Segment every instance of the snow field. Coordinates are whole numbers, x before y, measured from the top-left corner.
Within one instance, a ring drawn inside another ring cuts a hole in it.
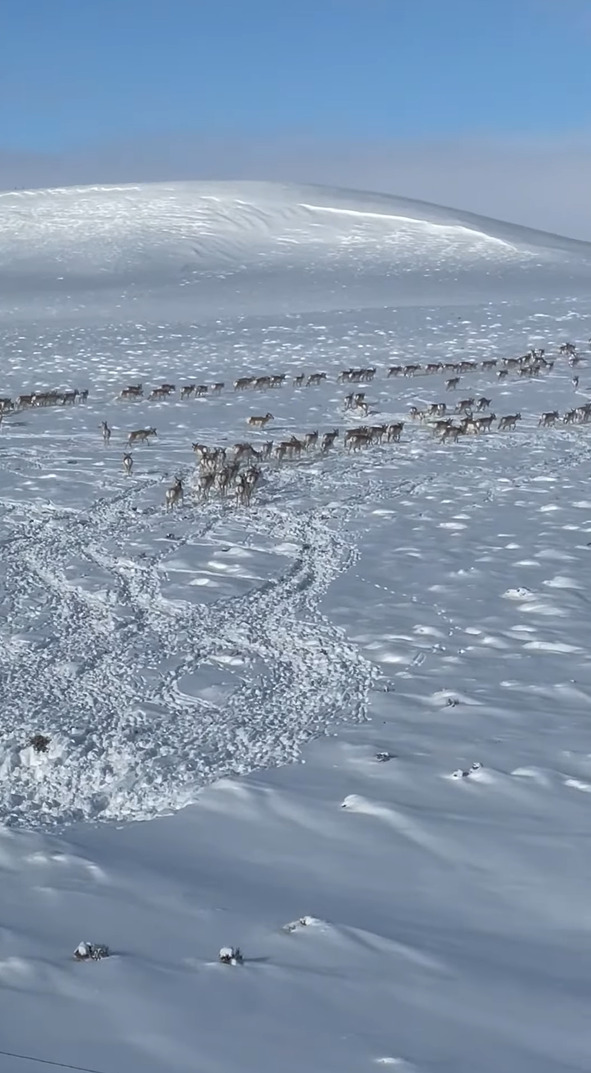
[[[332,205],[339,235],[322,233],[336,289],[320,289],[308,231],[285,265],[309,266],[316,302],[305,312],[306,289],[263,316],[236,308],[210,254],[183,290],[183,318],[172,318],[170,265],[153,255],[163,283],[151,317],[128,318],[130,297],[121,286],[122,314],[92,276],[103,257],[94,220],[83,243],[67,245],[55,200],[81,221],[102,214],[106,249],[118,242],[130,280],[137,268],[138,217],[125,190],[119,217],[104,191],[23,195],[19,201],[30,262],[13,294],[20,315],[3,313],[0,396],[40,388],[90,388],[86,404],[11,413],[0,427],[0,813],[0,1072],[28,1064],[3,1052],[115,1073],[302,1073],[350,1073],[389,1066],[407,1073],[569,1073],[588,1070],[588,839],[591,771],[588,719],[591,681],[588,657],[591,425],[537,426],[541,412],[569,410],[588,400],[591,306],[573,282],[585,251],[501,226],[465,264],[504,296],[451,304],[442,279],[456,270],[432,229],[457,225],[446,216],[416,222],[413,263],[425,284],[407,305],[359,308],[345,240],[369,213],[388,214],[380,199],[346,197]],[[250,510],[192,500],[166,515],[163,494],[176,474],[191,474],[191,442],[263,441],[365,422],[344,411],[340,369],[375,365],[378,373],[365,390],[378,422],[405,420],[402,443],[308,455],[300,461],[267,463]],[[507,357],[544,346],[555,368],[530,381],[483,370],[464,375],[456,397],[487,395],[497,415],[522,412],[518,428],[441,444],[407,412],[439,399],[454,404],[441,375],[387,379],[389,364]],[[128,382],[164,382],[226,382],[222,394],[201,400],[122,403],[115,397]],[[60,255],[82,290],[81,258],[88,256],[91,302],[76,324],[45,288]],[[209,222],[232,273],[244,255],[259,257],[260,243],[232,211]],[[237,375],[326,371],[319,387],[236,393],[228,386]],[[387,280],[380,218],[355,254],[359,277]],[[134,473],[127,479],[120,464],[129,430],[154,424],[159,432],[153,445],[134,448]],[[141,231],[162,242],[161,191],[145,189]],[[197,317],[192,302],[207,273],[224,316]],[[112,956],[86,965],[71,958],[80,940],[108,944]],[[568,339],[580,345],[579,390],[557,346]],[[275,249],[279,191],[265,208],[266,243]],[[29,320],[24,309],[35,298],[55,304],[55,316]],[[261,433],[247,428],[248,415],[270,411],[275,421]],[[218,950],[239,945],[245,964],[221,965]],[[524,249],[524,291],[517,289],[511,267]],[[26,745],[36,731],[51,738],[46,754]],[[554,298],[544,297],[538,259],[553,279]],[[108,447],[101,442],[101,420],[114,428]],[[290,194],[292,201],[314,205],[309,191]]]

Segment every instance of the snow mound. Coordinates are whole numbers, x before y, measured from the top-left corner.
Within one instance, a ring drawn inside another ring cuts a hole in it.
[[[118,296],[140,302],[147,291],[173,288],[168,300],[188,299],[204,309],[218,305],[220,279],[231,290],[234,304],[253,311],[277,307],[289,310],[418,301],[435,287],[440,300],[452,300],[460,287],[482,297],[500,285],[541,288],[556,288],[556,265],[561,266],[567,293],[589,278],[591,245],[407,199],[314,187],[248,182],[185,182],[179,183],[81,187],[0,194],[0,287],[13,313],[15,298],[21,308],[31,290],[76,306],[78,313],[115,288]],[[214,277],[218,289],[203,286]]]

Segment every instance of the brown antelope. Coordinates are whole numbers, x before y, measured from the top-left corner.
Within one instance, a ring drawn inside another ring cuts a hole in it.
[[[402,422],[396,422],[388,425],[386,435],[387,442],[399,442],[403,431],[404,423]]]
[[[262,416],[252,416],[247,419],[247,425],[254,427],[259,427],[264,428],[268,423],[270,421],[274,420],[273,415],[268,412]]]
[[[497,378],[500,380],[505,380],[508,376],[508,371],[505,369],[501,369],[497,374]]]
[[[99,427],[101,430],[104,443],[108,444],[110,440],[112,432],[111,428],[108,425],[107,421],[102,421]]]
[[[152,389],[148,398],[152,400],[160,399],[168,397],[170,393],[167,387],[162,386]]]
[[[248,389],[253,386],[255,377],[241,377],[234,381],[234,389],[235,391]]]
[[[459,401],[456,406],[455,411],[457,413],[465,413],[470,410],[471,410],[474,404],[474,398],[467,398]]]
[[[402,376],[404,372],[402,365],[394,365],[390,367],[387,375],[388,378]]]
[[[210,393],[219,393],[223,390],[225,385],[224,382],[216,382],[210,386]]]
[[[318,385],[327,379],[326,373],[313,373],[308,376],[306,383],[307,386],[311,386]]]
[[[517,421],[521,420],[521,413],[515,413],[517,414],[504,416],[499,419],[498,426],[499,431],[506,430],[511,430],[515,429]]]
[[[292,379],[292,383],[294,387],[300,387],[304,385],[305,381],[305,374],[299,374]]]
[[[208,385],[197,385],[195,389],[195,397],[203,397],[207,396],[208,392]]]
[[[74,405],[79,395],[78,388],[73,390],[64,392],[61,397],[62,405]]]
[[[558,421],[559,417],[559,411],[553,411],[551,412],[545,412],[539,417],[538,425],[542,427],[546,427],[554,425]]]
[[[270,458],[272,454],[273,450],[273,441],[271,440],[265,443],[261,448],[259,453],[261,458],[266,459]]]
[[[491,400],[485,397],[481,397],[477,400],[476,407],[476,411],[481,412],[489,408],[491,404]]]
[[[181,400],[189,398],[194,394],[195,390],[195,384],[190,384],[181,387],[180,396]]]
[[[119,397],[122,399],[133,398],[137,398],[143,396],[143,386],[141,383],[136,385],[129,385],[122,390]]]
[[[130,444],[136,442],[144,442],[150,444],[151,437],[157,437],[157,432],[155,428],[151,427],[150,428],[131,431],[128,436],[128,443]]]
[[[460,377],[456,376],[448,379],[445,384],[446,390],[455,390],[460,382]]]
[[[334,430],[324,433],[322,437],[321,446],[321,450],[325,452],[331,449],[339,435],[338,429],[334,429]]]
[[[490,370],[494,369],[497,365],[497,359],[488,359],[481,362],[481,366],[483,370]]]
[[[126,475],[129,476],[131,475],[133,468],[133,459],[132,455],[128,453],[124,453],[123,458],[123,467]]]
[[[489,432],[493,423],[496,419],[496,415],[492,413],[486,416],[475,419],[473,423],[475,426],[478,432]]]
[[[183,500],[183,487],[181,478],[177,477],[171,487],[166,490],[165,497],[165,504],[167,511],[172,509]]]
[[[304,434],[304,449],[308,450],[317,446],[318,438],[318,431],[316,431]]]

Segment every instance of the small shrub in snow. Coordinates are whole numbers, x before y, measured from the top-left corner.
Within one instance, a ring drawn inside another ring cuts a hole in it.
[[[92,944],[88,942],[81,942],[76,949],[74,953],[74,958],[79,961],[100,960],[109,956],[109,950],[107,946],[100,944]]]
[[[227,947],[220,948],[219,957],[219,961],[224,964],[233,965],[243,964],[243,957],[239,948]]]
[[[452,773],[452,777],[457,779],[462,778],[466,778],[473,774],[482,768],[482,762],[474,762],[468,770],[458,769]]]
[[[37,733],[31,738],[29,743],[36,753],[46,753],[51,739],[40,733]]]
[[[375,754],[375,760],[378,762],[387,762],[393,758],[393,754],[387,751],[382,751]]]
[[[310,916],[304,916],[283,926],[283,930],[287,932],[293,932],[298,930],[303,927],[313,926],[319,924],[318,919]]]

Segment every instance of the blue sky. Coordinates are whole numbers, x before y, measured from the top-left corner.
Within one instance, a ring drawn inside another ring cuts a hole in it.
[[[403,161],[414,160],[407,182],[420,180],[418,196],[426,196],[420,163],[427,167],[429,146],[440,174],[471,168],[470,207],[484,211],[477,198],[478,145],[496,146],[508,167],[513,154],[546,153],[540,166],[552,167],[552,157],[576,146],[576,167],[586,166],[591,132],[591,0],[165,0],[2,0],[0,7],[0,185],[40,185],[65,182],[216,177],[296,178],[386,189],[404,179]],[[431,200],[440,200],[433,180]],[[508,182],[505,164],[496,169]]]
[[[140,134],[187,131],[262,135],[290,131],[333,137],[439,137],[469,133],[546,133],[587,127],[591,118],[591,4],[561,0],[226,0],[2,0],[1,139],[4,148],[64,149]]]

